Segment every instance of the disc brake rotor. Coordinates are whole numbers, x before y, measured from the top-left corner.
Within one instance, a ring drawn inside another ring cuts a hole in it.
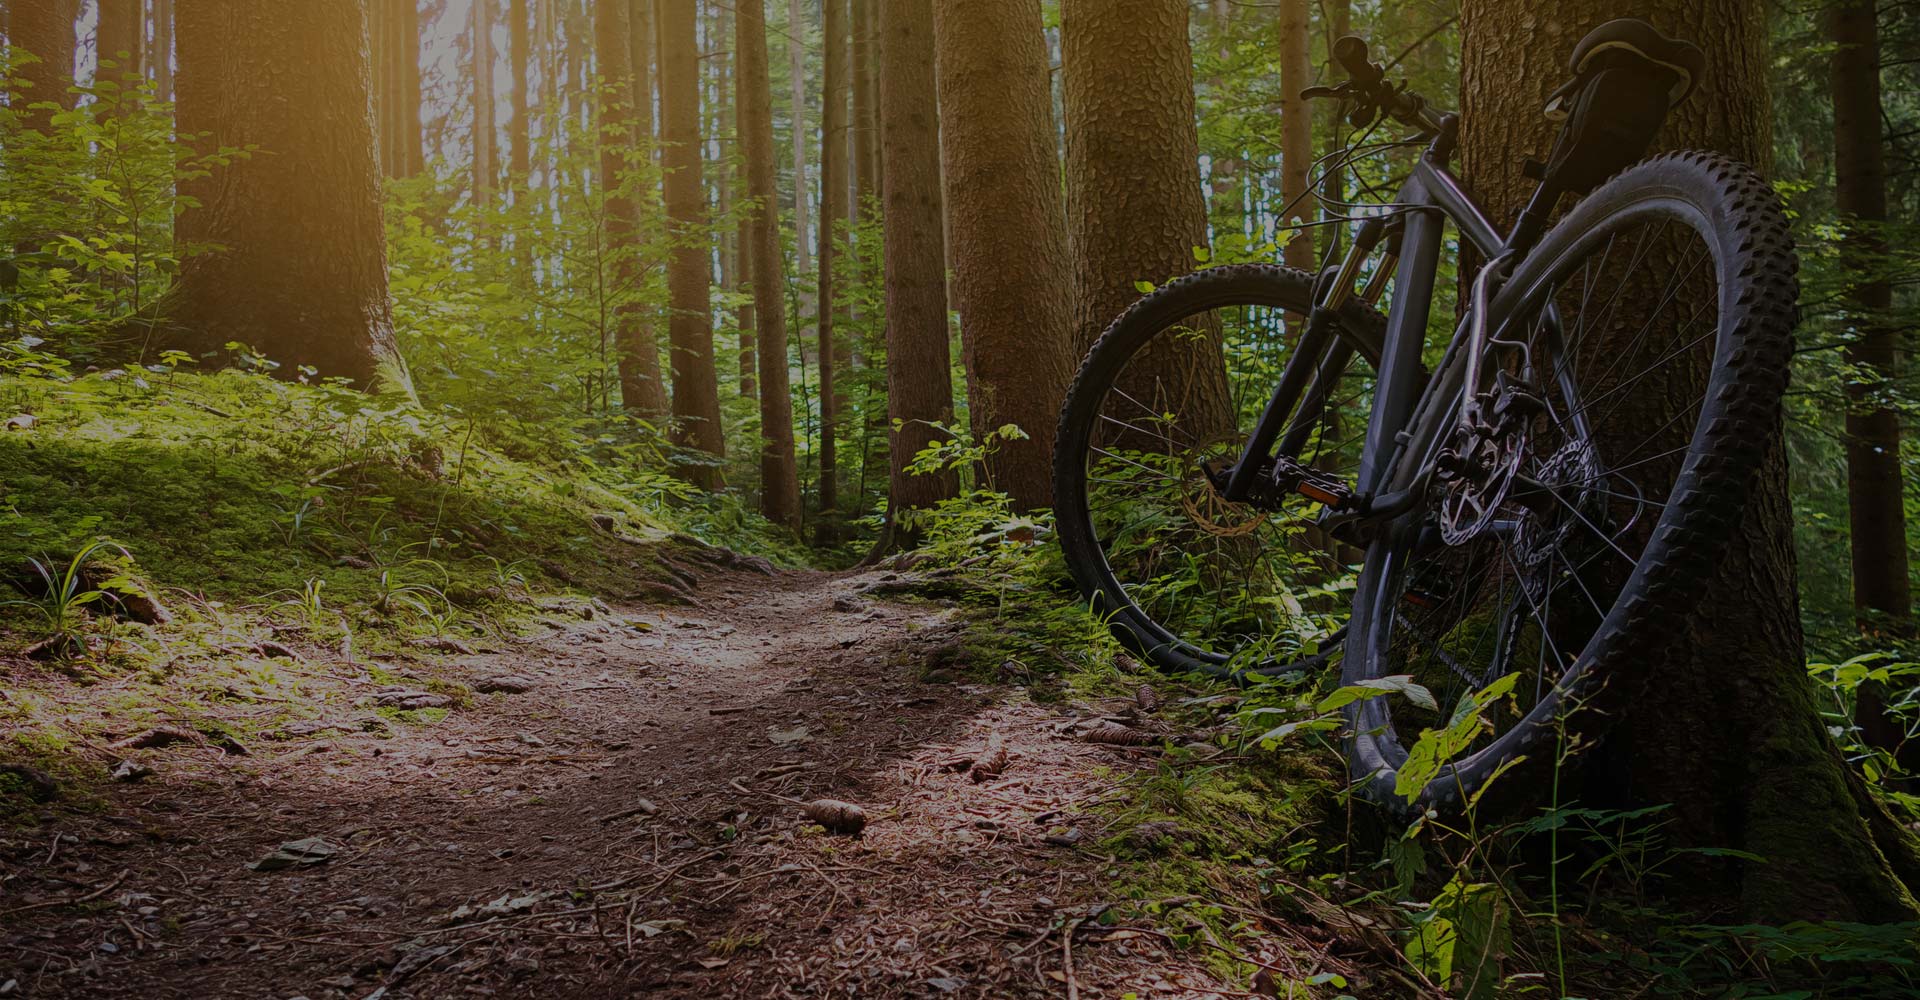
[[[1439,528],[1444,541],[1451,546],[1463,545],[1477,537],[1494,523],[1506,500],[1526,454],[1529,434],[1523,426],[1501,433],[1457,432],[1457,443],[1453,451],[1460,470],[1445,479],[1440,501]]]

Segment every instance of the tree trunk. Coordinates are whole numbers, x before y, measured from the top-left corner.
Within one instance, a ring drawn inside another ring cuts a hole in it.
[[[272,155],[255,155],[181,184],[181,195],[192,199],[176,222],[180,241],[225,249],[187,259],[171,311],[187,349],[214,354],[230,341],[249,345],[280,364],[279,375],[296,378],[302,365],[367,386],[379,373],[405,383],[394,338],[388,289],[380,180],[374,152],[365,8],[359,0],[310,0],[292,5],[270,0],[183,0],[177,7],[179,130],[205,151],[258,146]]]
[[[668,276],[671,315],[669,333],[672,364],[672,407],[678,443],[704,453],[715,463],[725,454],[711,323],[711,248],[703,186],[700,123],[700,83],[696,0],[658,0],[657,17],[665,203],[674,240]],[[708,490],[719,490],[722,478],[718,464],[686,464],[681,471],[691,482]]]
[[[981,441],[1003,424],[1016,424],[1030,436],[1026,440],[1003,442],[987,457],[986,468],[992,487],[1008,494],[1021,511],[1050,507],[1053,434],[1072,369],[1072,321],[1068,298],[1069,269],[1048,62],[1039,0],[976,0],[962,10],[946,4],[935,9],[946,194],[953,239],[954,294],[960,316],[973,433]]]
[[[103,62],[112,62],[115,68],[112,73],[101,73],[100,77],[120,81],[125,88],[137,86],[142,74],[142,62],[145,51],[145,30],[143,3],[139,0],[97,0],[96,55]]]
[[[951,472],[916,476],[907,470],[919,451],[944,437],[933,425],[950,425],[953,415],[940,179],[940,154],[932,27],[932,0],[887,0],[879,5],[881,57],[879,83],[884,214],[887,221],[884,258],[887,311],[888,413],[896,428],[890,438],[889,544],[905,544],[913,533],[903,530],[902,514],[930,507],[957,494],[957,477]]]
[[[1231,152],[1222,151],[1211,159],[1207,175],[1213,226],[1216,232],[1230,224],[1239,233],[1245,221],[1239,176],[1243,166],[1239,149]],[[1224,70],[1233,53],[1231,39],[1233,6],[1230,0],[1212,0],[1209,7],[1208,30],[1217,57],[1216,72],[1208,81],[1209,90],[1218,95],[1225,86]]]
[[[396,100],[396,84],[392,74],[391,41],[394,27],[393,4],[372,0],[368,8],[372,102],[374,108],[377,161],[383,177],[394,177],[397,142],[392,116]]]
[[[1329,0],[1324,5],[1324,41],[1327,57],[1323,65],[1323,82],[1333,86],[1341,72],[1334,68],[1331,54],[1334,42],[1351,31],[1351,0]],[[1329,221],[1345,214],[1340,204],[1346,198],[1344,173],[1340,170],[1330,169],[1324,172],[1321,193],[1326,203],[1320,214],[1321,222]],[[1346,120],[1341,111],[1340,102],[1326,101],[1322,130],[1323,134],[1319,153],[1323,156],[1336,152],[1344,141],[1342,133]],[[1324,230],[1321,237],[1325,249],[1338,241],[1340,231],[1336,226]]]
[[[837,539],[838,491],[838,425],[845,401],[837,384],[839,359],[835,333],[837,318],[833,264],[835,257],[835,229],[849,214],[848,71],[848,0],[823,0],[824,71],[821,146],[821,206],[819,226],[817,299],[818,307],[818,377],[821,417],[819,443],[820,482],[819,505],[823,516],[819,533],[822,544],[830,544]]]
[[[1279,224],[1284,227],[1303,226],[1313,218],[1312,201],[1308,191],[1312,150],[1312,110],[1300,94],[1310,85],[1309,0],[1281,0],[1279,25],[1281,74],[1282,159],[1280,203],[1288,207]],[[1283,252],[1287,265],[1311,272],[1316,265],[1312,230],[1296,229]]]
[[[752,259],[750,254],[739,254],[736,258],[732,289],[740,298],[736,313],[736,325],[739,330],[738,370],[740,394],[743,398],[757,400],[759,396],[757,374],[758,364]],[[737,222],[736,245],[742,247],[752,245],[751,220],[743,214]]]
[[[805,44],[806,27],[802,0],[789,0],[789,11],[787,40],[792,106],[793,183],[794,195],[794,230],[796,238],[796,270],[802,276],[812,269],[809,240],[810,218],[808,174],[807,107]]]
[[[870,204],[880,197],[880,180],[878,68],[878,41],[876,0],[851,0],[851,45],[852,127],[854,134],[853,169],[856,175],[857,211],[866,212]]]
[[[1778,423],[1764,431],[1774,442],[1728,556],[1700,595],[1691,627],[1671,639],[1669,656],[1657,666],[1657,697],[1637,699],[1624,711],[1589,762],[1589,798],[1673,804],[1667,833],[1679,847],[1733,848],[1764,856],[1767,864],[1704,858],[1685,876],[1689,898],[1755,920],[1836,919],[1875,922],[1914,919],[1914,903],[1895,875],[1920,875],[1912,840],[1869,800],[1822,728],[1804,663],[1784,452]],[[1765,167],[1771,157],[1766,12],[1759,0],[1564,0],[1548,10],[1522,0],[1465,0],[1462,12],[1464,167],[1480,196],[1502,220],[1510,220],[1533,186],[1521,173],[1526,153],[1544,154],[1553,132],[1539,112],[1548,93],[1565,79],[1567,55],[1583,33],[1612,17],[1637,16],[1703,47],[1711,69],[1692,98],[1672,115],[1655,148],[1707,148]],[[1641,419],[1656,423],[1663,417],[1652,404]]]
[[[1845,358],[1862,375],[1847,387],[1850,405],[1845,419],[1853,598],[1862,629],[1904,636],[1912,633],[1912,606],[1904,509],[1900,417],[1882,398],[1897,383],[1902,365],[1899,327],[1892,318],[1893,293],[1883,265],[1889,249],[1882,229],[1888,220],[1880,77],[1880,47],[1876,10],[1871,0],[1844,0],[1826,11],[1830,35],[1837,48],[1832,60],[1831,92],[1834,105],[1835,208],[1848,229],[1841,246],[1842,262],[1854,279],[1847,302],[1852,339]],[[1920,774],[1920,742],[1906,746],[1904,729],[1887,714],[1882,686],[1871,685],[1860,692],[1857,720],[1868,743],[1894,754],[1907,771]]]
[[[72,19],[64,16],[64,0],[13,0],[9,41],[12,48],[33,54],[36,60],[18,66],[17,76],[26,85],[14,93],[16,102],[22,100],[29,104],[51,103],[71,108],[72,65],[74,61],[75,33]],[[51,111],[29,109],[23,117],[23,127],[45,133],[50,126]]]
[[[1074,356],[1082,356],[1106,326],[1139,297],[1136,282],[1164,283],[1193,269],[1196,249],[1206,245],[1206,208],[1200,182],[1187,5],[1181,0],[1062,0],[1068,235],[1073,257]],[[1222,348],[1217,338],[1194,338],[1184,343],[1154,346],[1122,378],[1122,387],[1144,399],[1157,395],[1153,386],[1125,383],[1150,373],[1184,386],[1180,396],[1192,401],[1183,421],[1201,437],[1232,427]]]
[[[153,0],[153,36],[148,63],[152,66],[156,93],[159,100],[169,102],[173,100],[174,88],[173,38],[174,34],[173,0]]]
[[[714,125],[712,132],[717,152],[710,162],[715,216],[721,222],[716,231],[719,287],[752,298],[754,285],[744,276],[752,265],[747,260],[751,237],[751,218],[733,211],[734,201],[750,199],[744,167],[739,158],[741,133],[736,96],[736,78],[728,73],[729,50],[715,49],[710,60]],[[751,331],[743,327],[738,384],[742,397],[757,400],[757,355],[750,349]],[[733,44],[732,32],[714,28],[715,44]],[[752,309],[740,308],[735,315],[751,323]],[[722,23],[727,11],[713,10],[714,24]],[[729,230],[723,220],[735,215],[735,225]]]
[[[472,172],[473,205],[483,208],[491,206],[497,173],[495,96],[494,87],[493,9],[495,0],[473,0],[471,11],[471,34],[473,129],[471,140],[473,149]]]
[[[639,227],[639,207],[622,184],[628,171],[627,158],[640,128],[632,99],[631,44],[632,33],[628,0],[596,0],[596,49],[603,87],[600,97],[600,139],[599,180],[603,187],[607,247],[614,259],[613,273],[617,305],[614,312],[619,359],[618,368],[623,407],[648,420],[659,420],[667,411],[666,393],[662,383],[655,332],[645,305],[636,300],[646,281],[647,270],[635,238]]]
[[[796,272],[797,323],[802,355],[807,352],[807,331],[817,320],[818,305],[814,300],[814,290],[804,279],[813,268],[812,257],[813,245],[809,239],[812,222],[808,162],[811,134],[808,126],[805,47],[806,25],[803,0],[789,0],[787,42],[790,83],[795,252]]]
[[[651,144],[653,139],[654,108],[653,84],[653,0],[627,0],[630,10],[629,16],[631,28],[630,62],[634,75],[634,99],[636,106],[636,121],[644,126],[644,130],[636,134],[636,141]]]
[[[510,128],[510,181],[517,191],[525,188],[531,171],[531,107],[530,92],[532,59],[528,0],[509,0],[509,62],[512,75],[512,124]],[[630,46],[618,61],[620,65],[628,69],[618,77],[632,76],[631,50]],[[621,17],[622,30],[627,32],[628,17]],[[603,68],[603,74],[611,81],[618,78]],[[630,45],[630,38],[620,38],[621,45]],[[603,18],[610,16],[603,8],[598,15]],[[623,7],[628,0],[619,0]]]
[[[390,106],[383,110],[383,130],[391,131],[391,172],[394,177],[411,178],[424,170],[424,144],[421,119],[420,28],[418,0],[389,0],[393,10],[385,59],[389,65],[382,70],[390,80],[390,89],[383,99]]]
[[[748,181],[750,225],[747,241],[739,248],[742,259],[750,258],[761,348],[759,361],[761,432],[762,512],[769,521],[797,531],[800,526],[800,503],[788,369],[777,190],[775,185],[774,144],[764,0],[735,0],[736,102],[740,138]]]

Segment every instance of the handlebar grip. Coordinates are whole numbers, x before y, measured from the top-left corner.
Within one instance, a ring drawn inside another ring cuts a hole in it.
[[[1359,36],[1347,35],[1334,42],[1333,53],[1334,59],[1343,67],[1354,82],[1362,86],[1371,86],[1378,83],[1384,76],[1384,70],[1370,61],[1368,42]]]

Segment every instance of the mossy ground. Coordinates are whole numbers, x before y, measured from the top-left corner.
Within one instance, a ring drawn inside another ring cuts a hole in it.
[[[84,787],[73,753],[115,735],[163,723],[226,731],[241,741],[339,709],[318,694],[330,679],[260,643],[341,652],[362,662],[436,638],[468,645],[506,638],[579,601],[674,585],[674,557],[686,558],[682,532],[691,531],[795,565],[807,557],[797,543],[741,509],[739,497],[694,501],[615,444],[509,422],[480,427],[450,413],[429,413],[408,398],[286,382],[237,371],[202,374],[135,370],[90,373],[73,379],[11,378],[0,384],[0,410],[20,416],[0,438],[0,568],[12,582],[0,611],[0,647],[9,676],[0,696],[0,758],[32,763]],[[165,605],[172,619],[160,625],[120,620],[98,601],[85,604],[63,622],[87,647],[83,655],[32,662],[17,655],[53,631],[30,559],[59,573],[75,553],[99,538],[115,543],[94,555]],[[432,725],[439,708],[380,711],[394,725]],[[387,677],[439,692],[441,681]]]

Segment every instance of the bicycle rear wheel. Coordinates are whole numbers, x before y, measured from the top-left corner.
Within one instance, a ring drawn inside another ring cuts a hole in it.
[[[1369,797],[1405,813],[1457,808],[1506,763],[1552,734],[1570,710],[1633,691],[1690,605],[1685,590],[1715,566],[1738,519],[1767,443],[1777,432],[1797,297],[1796,262],[1779,200],[1753,171],[1718,156],[1691,152],[1655,158],[1625,171],[1578,204],[1511,276],[1489,311],[1495,333],[1480,401],[1487,431],[1450,439],[1430,510],[1397,521],[1370,549],[1358,586],[1343,675],[1348,683],[1406,674],[1436,695],[1430,708],[1395,698],[1378,698],[1349,707],[1351,773]]]
[[[1334,356],[1306,358],[1292,348],[1312,298],[1312,278],[1304,272],[1270,265],[1236,265],[1205,270],[1172,282],[1136,303],[1103,334],[1082,366],[1063,409],[1055,450],[1056,524],[1069,569],[1094,608],[1130,648],[1163,669],[1229,675],[1247,671],[1271,672],[1328,662],[1337,652],[1358,550],[1338,544],[1310,526],[1318,505],[1302,496],[1232,504],[1222,501],[1213,479],[1234,463],[1287,365],[1324,366],[1322,407],[1292,414],[1306,441],[1301,459],[1323,475],[1351,479],[1385,324],[1379,314],[1355,302],[1339,313]]]

